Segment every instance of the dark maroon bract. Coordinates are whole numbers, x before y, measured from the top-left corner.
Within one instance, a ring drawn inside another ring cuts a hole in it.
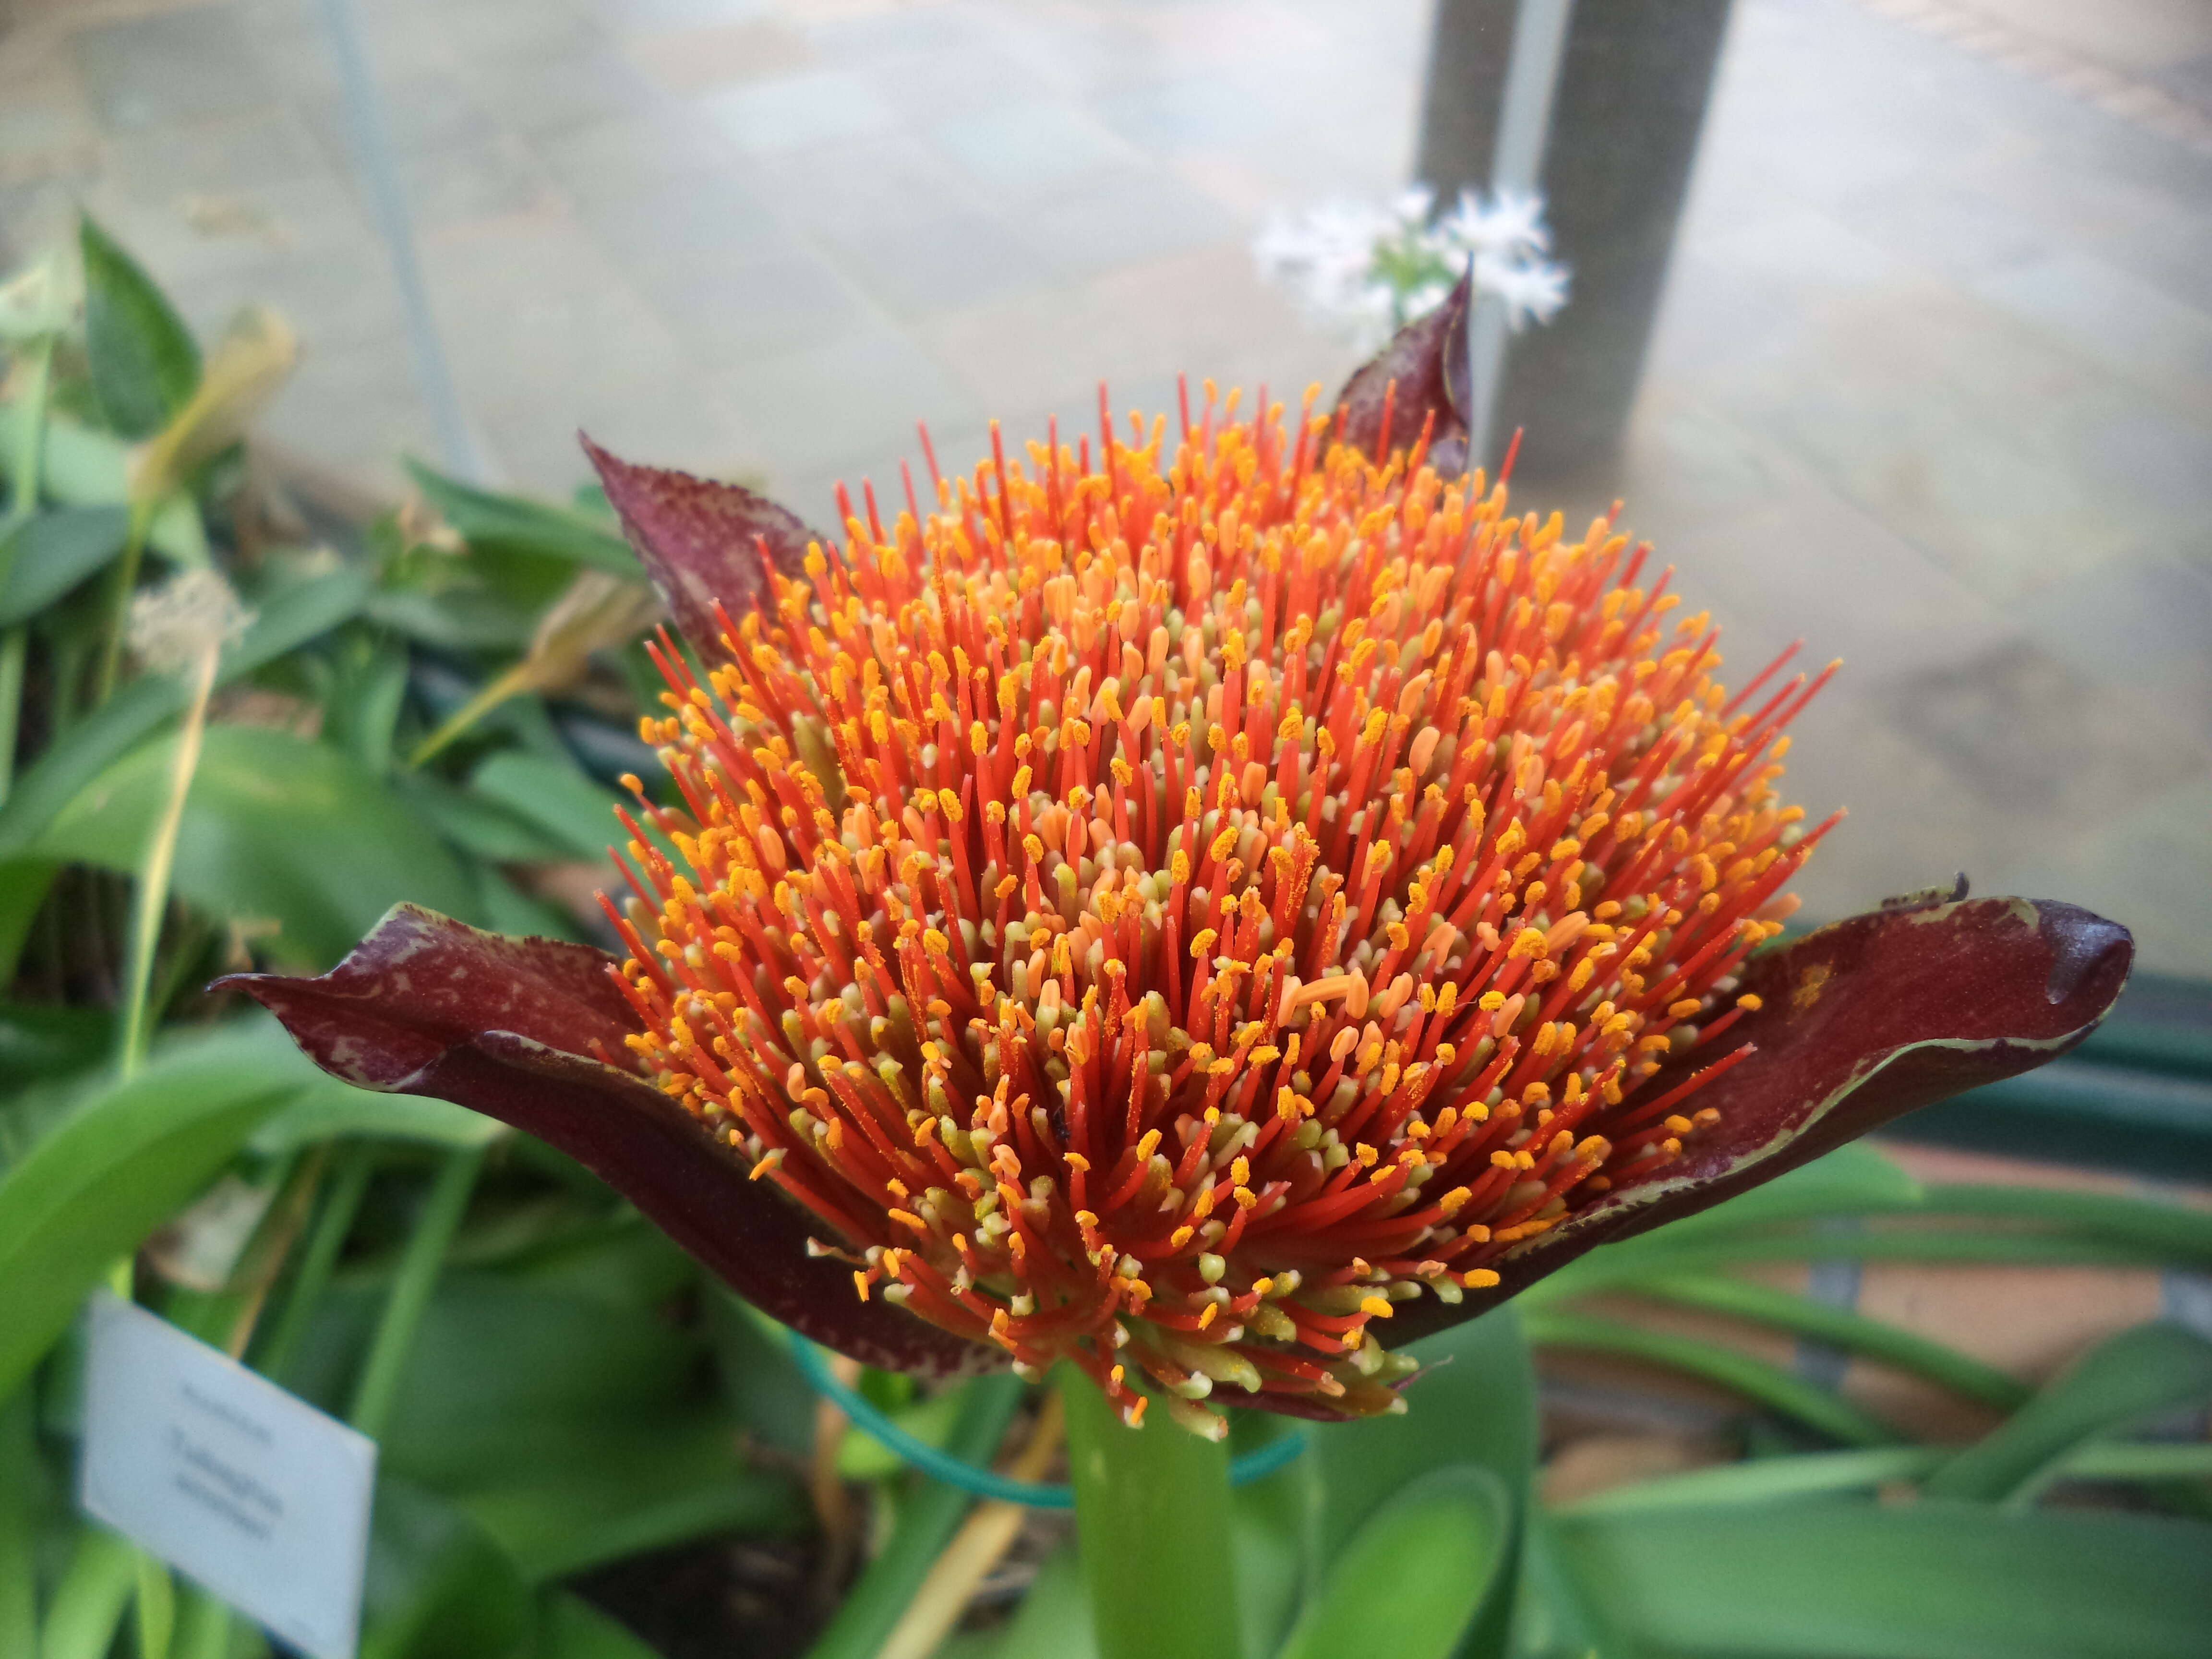
[[[766,1183],[753,1181],[686,1111],[618,1062],[635,1021],[608,976],[617,960],[586,945],[491,935],[416,908],[401,906],[340,966],[315,979],[245,975],[222,981],[267,1006],[320,1066],[361,1087],[446,1098],[538,1136],[590,1167],[738,1293],[804,1335],[865,1363],[931,1377],[999,1368],[1005,1356],[854,1291],[847,1266],[809,1249],[810,1220]],[[2074,906],[1985,898],[1911,912],[1873,911],[1818,931],[1757,960],[1746,981],[1767,992],[1767,1006],[1738,1029],[1756,1055],[1714,1083],[1704,1101],[1719,1109],[1722,1133],[1641,1188],[1625,1188],[1505,1260],[1496,1291],[1399,1309],[1391,1334],[1407,1341],[1473,1316],[1606,1240],[1640,1232],[1756,1185],[1920,1106],[2030,1070],[2079,1043],[2108,1010],[2127,977],[2131,947],[2124,929]],[[1243,1403],[1283,1407],[1285,1397],[1260,1395]]]

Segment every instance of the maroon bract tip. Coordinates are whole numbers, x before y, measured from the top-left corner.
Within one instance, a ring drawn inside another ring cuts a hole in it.
[[[854,1291],[851,1264],[809,1249],[820,1230],[767,1182],[758,1182],[680,1105],[624,1066],[634,1021],[609,976],[613,959],[586,945],[489,934],[415,906],[397,906],[361,945],[329,973],[312,979],[242,974],[216,982],[261,1001],[319,1066],[358,1087],[445,1098],[539,1137],[598,1173],[697,1260],[744,1297],[803,1335],[869,1364],[939,1377],[1003,1369],[1004,1357]]]
[[[717,600],[736,621],[749,609],[773,602],[762,551],[764,543],[769,563],[787,579],[800,576],[810,544],[830,545],[789,510],[743,486],[623,461],[580,433],[579,437],[629,539],[686,640],[702,654],[719,656],[721,629],[714,617]]]
[[[1400,330],[1376,356],[1354,372],[1339,396],[1344,439],[1382,462],[1388,459],[1387,449],[1410,448],[1419,439],[1425,422],[1434,419],[1426,459],[1441,477],[1450,477],[1466,471],[1473,398],[1467,333],[1472,275],[1462,277],[1441,305]]]
[[[1614,1191],[1496,1264],[1501,1283],[1453,1308],[1420,1304],[1406,1309],[1391,1332],[1401,1341],[1455,1323],[1509,1297],[1601,1243],[1637,1235],[1762,1183],[1918,1108],[2027,1071],[2078,1045],[2108,1012],[2128,977],[2133,944],[2126,928],[2070,904],[2001,897],[1871,911],[1836,922],[1749,961],[1743,989],[1760,1001],[1714,1055],[1698,1051],[1700,1068],[1749,1051],[1695,1094],[1696,1105],[1718,1115],[1672,1162]]]

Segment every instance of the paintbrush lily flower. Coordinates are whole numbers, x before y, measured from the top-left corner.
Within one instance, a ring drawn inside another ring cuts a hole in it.
[[[1385,1346],[1473,1316],[1602,1241],[1644,1231],[1765,1180],[1917,1106],[2044,1062],[2086,1036],[2119,992],[2131,954],[2125,930],[2067,904],[1929,896],[1779,942],[1790,879],[1826,832],[1778,793],[1789,723],[1824,682],[1771,666],[1732,692],[1718,681],[1717,630],[1604,518],[1573,538],[1465,467],[1464,287],[1355,377],[1334,408],[1297,415],[1205,391],[1198,409],[1098,433],[992,454],[885,522],[872,491],[830,537],[748,491],[589,453],[696,662],[660,637],[666,712],[643,722],[673,787],[626,814],[628,897],[607,908],[626,953],[492,935],[404,906],[326,975],[237,977],[326,1069],[363,1087],[442,1096],[538,1135],[593,1168],[732,1287],[802,1334],[866,1363],[936,1376],[1072,1360],[1136,1421],[1152,1397],[1188,1427],[1220,1432],[1206,1399],[1326,1418],[1397,1409],[1407,1363]]]

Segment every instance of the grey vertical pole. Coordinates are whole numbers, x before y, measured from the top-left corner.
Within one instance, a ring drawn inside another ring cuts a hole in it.
[[[1503,87],[1490,174],[1492,193],[1527,193],[1539,188],[1558,79],[1574,0],[1519,0]],[[1493,453],[1495,419],[1508,359],[1508,321],[1505,303],[1492,295],[1478,300],[1468,332],[1474,408],[1471,414],[1468,452],[1471,464],[1486,466]]]
[[[447,469],[474,483],[493,483],[490,466],[470,425],[449,368],[420,270],[404,194],[392,156],[372,79],[349,0],[320,0],[320,9],[340,74],[343,94],[365,192],[386,246],[407,321],[410,347],[417,378],[436,428],[441,458]]]
[[[1518,0],[1438,0],[1434,18],[1416,174],[1447,201],[1468,187],[1488,187]]]
[[[1555,255],[1572,273],[1569,304],[1554,321],[1511,337],[1486,341],[1480,313],[1469,332],[1479,396],[1488,378],[1497,388],[1471,452],[1477,463],[1494,463],[1501,434],[1525,428],[1521,466],[1554,477],[1601,463],[1619,443],[1634,398],[1729,14],[1729,0],[1439,0],[1419,172],[1442,195],[1534,178],[1546,196]],[[1516,106],[1540,116],[1532,139],[1516,118]],[[1528,66],[1517,100],[1511,82]]]

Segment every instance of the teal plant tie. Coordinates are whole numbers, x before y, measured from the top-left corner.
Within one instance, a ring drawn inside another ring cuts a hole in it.
[[[924,1474],[974,1495],[1036,1508],[1065,1510],[1073,1508],[1073,1487],[1064,1483],[1041,1483],[1014,1480],[952,1455],[899,1427],[889,1416],[835,1376],[817,1345],[793,1334],[788,1349],[811,1386],[837,1406],[855,1425]],[[1243,1485],[1275,1473],[1296,1459],[1307,1447],[1307,1435],[1297,1431],[1234,1460],[1230,1468],[1231,1485]]]

